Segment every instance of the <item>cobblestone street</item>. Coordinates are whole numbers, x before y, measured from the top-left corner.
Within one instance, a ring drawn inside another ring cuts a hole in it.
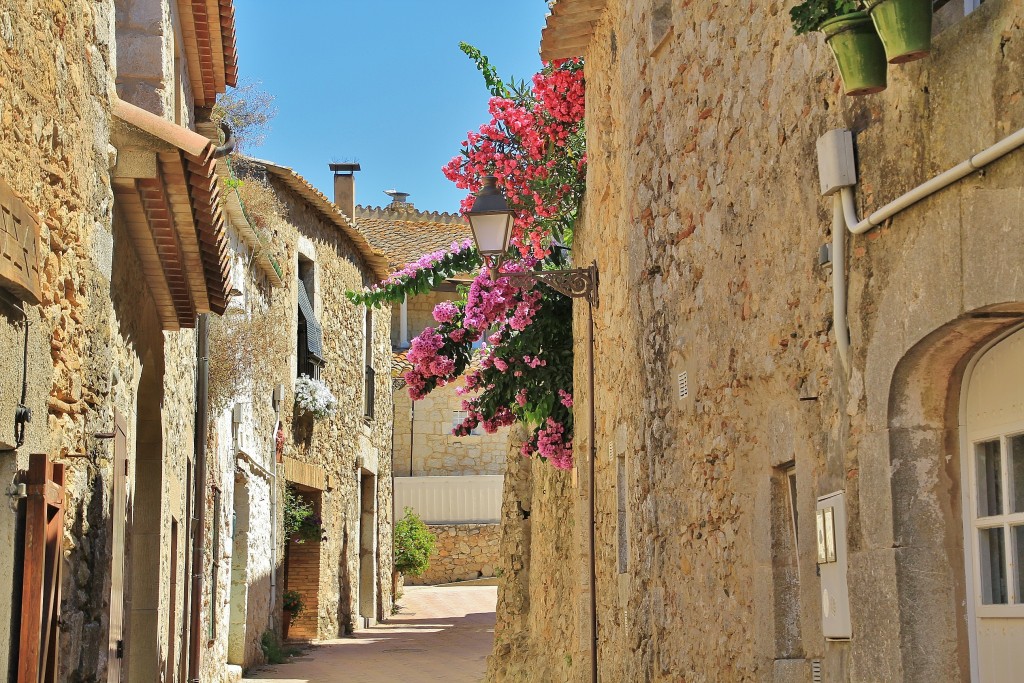
[[[444,681],[448,683],[477,682],[482,679],[493,640],[497,588],[493,586],[437,587],[405,587],[401,611],[386,624],[356,631],[356,637],[319,643],[288,664],[263,668],[242,681],[275,681],[279,683],[331,683],[348,679],[365,683],[383,683]]]

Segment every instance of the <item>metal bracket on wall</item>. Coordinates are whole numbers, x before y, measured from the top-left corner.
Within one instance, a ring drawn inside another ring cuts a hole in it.
[[[498,276],[508,278],[511,283],[522,286],[540,282],[548,286],[562,294],[571,298],[583,298],[597,308],[598,302],[598,271],[595,261],[590,267],[583,269],[532,271],[521,273],[502,273]]]

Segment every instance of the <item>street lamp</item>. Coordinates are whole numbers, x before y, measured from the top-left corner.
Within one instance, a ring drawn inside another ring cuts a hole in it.
[[[496,177],[488,175],[483,178],[483,185],[477,193],[472,209],[467,214],[478,250],[491,270],[493,276],[510,244],[514,219],[514,214],[509,208],[505,196],[496,185]]]
[[[589,566],[590,612],[592,634],[591,651],[591,683],[597,683],[598,625],[596,599],[595,521],[595,487],[594,476],[597,451],[594,382],[594,308],[598,302],[598,271],[595,261],[586,269],[551,270],[531,271],[500,274],[511,282],[520,286],[528,286],[540,282],[573,299],[584,298],[588,304],[587,354],[588,369],[590,458],[588,463],[589,497]],[[494,176],[485,176],[472,207],[467,214],[478,250],[490,271],[492,280],[497,279],[501,263],[510,245],[514,216],[504,195],[498,187]]]

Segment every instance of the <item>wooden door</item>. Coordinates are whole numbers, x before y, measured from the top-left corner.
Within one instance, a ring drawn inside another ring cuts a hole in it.
[[[27,482],[24,566],[22,588],[22,606],[18,667],[18,683],[57,683],[57,665],[64,506],[64,465],[53,464],[45,454],[31,454]]]
[[[127,488],[128,470],[126,424],[124,417],[115,410],[114,428],[113,481],[110,539],[112,547],[109,630],[107,669],[107,683],[120,683],[123,658],[124,627],[123,618],[124,609],[123,598],[125,551],[125,536],[127,521]]]

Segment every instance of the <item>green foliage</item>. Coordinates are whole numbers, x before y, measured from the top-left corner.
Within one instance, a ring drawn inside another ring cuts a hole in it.
[[[305,611],[305,605],[298,591],[292,590],[285,592],[282,597],[282,608],[290,613],[290,623],[292,623]]]
[[[363,305],[379,308],[385,303],[401,303],[405,297],[409,297],[430,292],[451,277],[464,273],[478,271],[483,264],[483,260],[475,248],[471,247],[455,251],[449,251],[432,265],[418,268],[413,273],[408,267],[394,274],[382,283],[368,289],[345,292],[348,299],[357,305]]]
[[[847,14],[859,11],[864,8],[859,0],[805,0],[790,10],[791,20],[796,34],[800,35],[818,30],[821,24],[830,19]]]
[[[299,649],[282,646],[276,634],[272,631],[268,630],[263,633],[261,639],[261,649],[268,664],[279,664],[286,663],[288,659],[298,653]]]
[[[297,493],[293,487],[287,486],[285,490],[284,509],[284,531],[287,539],[300,543],[307,541],[320,541],[322,536],[322,525],[320,517],[316,515],[313,503],[305,500],[302,496]]]
[[[395,524],[394,532],[395,568],[404,574],[421,575],[429,566],[429,557],[433,553],[436,543],[436,539],[422,520],[410,507],[406,507],[404,517]]]

